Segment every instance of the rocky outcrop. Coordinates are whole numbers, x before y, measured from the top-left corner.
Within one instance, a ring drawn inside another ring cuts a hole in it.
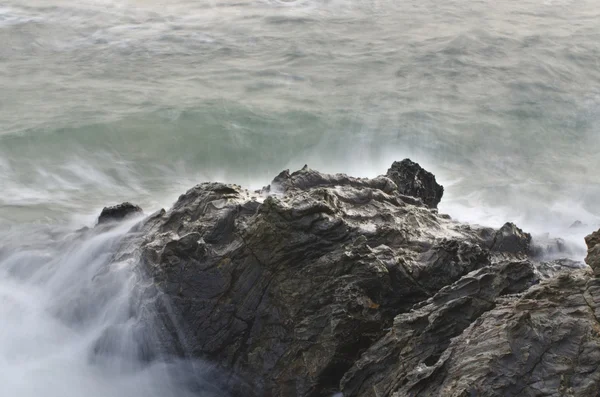
[[[531,244],[532,238],[530,234],[525,232],[512,223],[505,223],[496,233],[491,248],[492,251],[503,252],[507,252],[513,254],[529,254],[531,249]]]
[[[252,193],[233,185],[212,183],[199,185],[181,197],[169,212],[158,214],[147,222],[153,227],[145,232],[147,239],[142,248],[143,263],[164,294],[169,298],[170,310],[183,320],[176,332],[191,355],[217,361],[252,383],[239,394],[286,396],[327,396],[339,390],[339,380],[364,350],[382,336],[396,314],[427,298],[465,274],[491,263],[478,232],[439,216],[417,200],[399,194],[396,185],[389,178],[358,179],[340,175],[326,175],[307,168],[291,174],[284,172],[273,181],[269,190],[276,192],[262,201]]]
[[[128,202],[126,202],[113,206],[105,207],[102,211],[98,219],[98,225],[113,222],[119,222],[131,217],[138,216],[143,214],[143,210],[138,206]]]
[[[252,192],[235,185],[204,182],[181,196],[170,210],[156,212],[134,228],[114,260],[138,262],[152,282],[140,286],[143,298],[158,315],[164,352],[209,360],[231,375],[228,381],[232,396],[329,397],[341,390],[345,396],[406,396],[535,395],[535,388],[550,390],[556,377],[564,376],[563,386],[584,393],[597,384],[589,363],[596,362],[594,327],[596,298],[595,281],[578,263],[566,261],[538,262],[531,236],[510,223],[497,230],[460,224],[434,209],[444,192],[431,174],[409,160],[395,163],[386,175],[371,179],[323,174],[305,167],[295,172],[283,171],[261,192]],[[560,367],[558,358],[547,369],[545,363],[563,353],[572,360]],[[562,321],[577,329],[569,335]],[[586,382],[581,378],[585,373],[593,375]]]

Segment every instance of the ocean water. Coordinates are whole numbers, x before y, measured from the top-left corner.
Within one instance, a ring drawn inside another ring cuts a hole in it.
[[[0,396],[145,396],[159,384],[175,384],[166,365],[133,365],[124,355],[108,366],[93,360],[94,342],[104,329],[120,325],[123,351],[136,350],[126,323],[136,321],[136,315],[106,315],[132,305],[131,284],[136,281],[130,265],[110,264],[115,272],[110,282],[91,282],[95,273],[106,266],[122,231],[75,243],[67,238],[72,230],[92,223],[103,206],[131,200],[149,211],[170,205],[179,194],[200,181],[219,180],[254,187],[265,185],[282,169],[311,168],[368,177],[384,173],[392,161],[409,157],[434,173],[447,190],[439,208],[459,220],[494,226],[511,220],[535,234],[549,233],[583,249],[583,236],[600,225],[600,6],[596,0],[451,0],[443,2],[428,0],[166,0],[4,0],[0,5],[0,311],[4,325],[0,330]],[[74,322],[69,315],[82,310],[77,297],[91,294],[104,297],[84,309],[91,314]],[[116,379],[110,368],[129,368]],[[107,285],[119,294],[102,295]],[[173,396],[186,392],[172,387]],[[569,228],[578,219],[584,226]]]

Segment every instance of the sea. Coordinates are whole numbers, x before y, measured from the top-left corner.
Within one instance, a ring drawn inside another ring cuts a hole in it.
[[[73,230],[93,225],[102,207],[130,200],[149,212],[169,207],[180,194],[201,181],[224,181],[255,189],[265,185],[283,169],[295,170],[305,166],[325,172],[371,177],[384,174],[393,161],[411,158],[433,173],[446,190],[439,209],[459,221],[497,227],[510,220],[539,238],[563,238],[572,248],[570,256],[580,261],[585,254],[584,236],[600,227],[600,3],[594,0],[5,0],[0,3],[0,395],[10,397],[160,397],[203,396],[218,392],[190,386],[178,377],[183,373],[206,373],[208,364],[195,362],[143,362],[136,358],[137,330],[133,291],[139,277],[130,264],[111,263],[111,256],[131,224],[87,239],[72,239]],[[122,354],[98,355],[98,340],[105,341]],[[99,281],[96,276],[108,267],[110,275]]]

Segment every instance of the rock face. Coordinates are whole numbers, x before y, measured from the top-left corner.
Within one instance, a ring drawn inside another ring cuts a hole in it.
[[[577,262],[538,262],[532,254],[532,237],[510,223],[496,230],[457,223],[434,209],[444,191],[432,175],[409,160],[395,163],[385,176],[369,179],[323,174],[306,167],[293,173],[284,170],[262,192],[250,192],[235,185],[203,183],[183,194],[169,211],[156,212],[134,228],[114,260],[139,262],[152,281],[140,287],[160,319],[163,349],[170,353],[209,360],[231,375],[229,382],[232,396],[329,397],[342,390],[344,397],[589,395],[600,387],[596,368],[600,367],[600,326],[596,320],[600,291],[589,270],[578,270]]]
[[[128,202],[125,202],[114,206],[105,207],[102,211],[98,219],[98,225],[111,222],[118,222],[134,216],[143,214],[142,209],[138,206]]]

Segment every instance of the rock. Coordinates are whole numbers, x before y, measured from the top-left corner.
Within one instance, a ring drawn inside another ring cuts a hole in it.
[[[203,183],[182,194],[170,210],[157,212],[138,224],[123,242],[113,260],[141,263],[140,270],[153,282],[139,283],[139,294],[148,305],[158,337],[155,356],[164,354],[204,359],[214,363],[224,373],[233,397],[329,397],[343,389],[344,397],[365,396],[447,395],[438,387],[448,380],[434,377],[436,367],[446,365],[448,354],[472,347],[461,338],[488,314],[498,321],[497,309],[522,299],[518,296],[543,278],[556,281],[551,272],[573,271],[571,262],[544,265],[531,255],[531,236],[510,223],[499,230],[465,225],[439,214],[435,208],[444,191],[432,175],[407,159],[393,165],[387,175],[371,179],[324,174],[306,167],[296,172],[283,171],[260,195],[230,184]],[[110,354],[112,347],[101,341],[98,346]],[[566,308],[560,315],[576,316]],[[577,294],[577,286],[566,292]]]
[[[596,396],[600,387],[600,327],[599,322],[600,284],[598,280],[591,279],[588,271],[577,271],[570,274],[564,274],[533,287],[524,296],[501,303],[481,316],[452,341],[436,362],[413,372],[408,381],[391,392],[389,396],[543,396]]]
[[[499,229],[495,235],[494,240],[490,249],[493,251],[502,252],[513,254],[519,254],[526,255],[530,253],[531,244],[532,238],[530,234],[525,232],[512,223],[508,222]]]
[[[138,206],[128,202],[126,202],[113,206],[105,207],[102,211],[98,219],[98,225],[110,222],[117,222],[122,221],[133,216],[144,214],[143,213],[142,209]]]
[[[592,268],[596,276],[600,276],[600,230],[599,230],[585,237],[585,241],[588,248],[588,254],[585,260],[588,265]]]
[[[413,382],[423,372],[434,366],[451,343],[452,339],[458,336],[484,313],[496,307],[495,299],[500,296],[522,292],[537,281],[533,265],[527,261],[509,262],[494,266],[488,266],[468,274],[453,284],[443,288],[433,297],[427,300],[424,305],[396,317],[392,329],[381,339],[365,352],[362,356],[345,375],[342,381],[343,396],[363,396],[367,397],[388,396]]]
[[[392,180],[397,186],[399,193],[409,196],[420,198],[424,204],[432,208],[436,208],[442,198],[444,190],[443,186],[438,184],[434,175],[420,167],[420,165],[408,159],[398,162],[394,162],[391,167],[387,172],[386,176]]]
[[[366,188],[376,189],[388,194],[392,194],[398,190],[397,186],[393,181],[386,177],[379,177],[371,179],[350,177],[344,174],[324,174],[314,170],[310,169],[305,165],[302,169],[290,174],[289,170],[285,170],[275,177],[270,186],[269,192],[280,193],[288,193],[322,187],[349,187],[357,189]],[[410,204],[419,204],[414,196]]]
[[[569,227],[571,229],[573,229],[586,227],[588,226],[579,220],[575,220]]]
[[[560,259],[556,259],[551,261],[542,261],[536,264],[536,272],[541,279],[546,279],[555,277],[561,273],[569,273],[575,270],[580,269],[586,269],[587,267],[584,262],[569,259],[567,258]]]
[[[398,315],[391,330],[364,353],[342,379],[342,389],[344,397],[405,396],[536,396],[544,395],[597,396],[600,384],[600,280],[593,278],[590,271],[577,262],[566,259],[534,265],[529,261],[498,263],[491,268],[486,267],[465,276],[410,312]],[[589,248],[588,263],[599,263],[600,231],[586,238]],[[540,284],[529,287],[546,274],[552,275]]]
[[[145,235],[148,242],[142,246],[143,260],[148,271],[170,302],[163,310],[183,320],[175,333],[184,339],[189,354],[218,362],[250,382],[237,392],[241,395],[305,396],[330,395],[339,389],[339,380],[364,350],[382,336],[395,314],[433,295],[440,289],[472,270],[489,265],[488,251],[479,246],[476,232],[462,230],[454,223],[438,217],[428,209],[408,204],[395,195],[395,188],[382,191],[392,183],[379,180],[356,180],[340,176],[325,176],[309,170],[301,170],[272,183],[287,194],[281,197],[269,196],[261,203],[253,201],[249,192],[231,185],[203,183],[182,196],[170,211],[159,217]]]

